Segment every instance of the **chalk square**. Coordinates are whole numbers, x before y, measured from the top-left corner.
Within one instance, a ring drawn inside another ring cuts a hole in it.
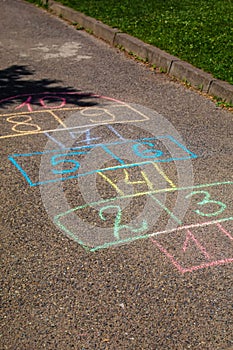
[[[191,272],[205,268],[226,264],[233,263],[233,236],[225,227],[227,223],[233,220],[233,218],[232,218],[207,223],[200,226],[198,224],[190,226],[183,227],[175,231],[155,237],[156,236],[150,238],[151,242],[169,259],[173,266],[177,268],[179,272],[183,274],[187,272]]]
[[[30,186],[37,186],[76,178],[82,175],[77,172],[79,167],[79,163],[77,159],[84,154],[88,152],[88,148],[84,148],[86,149],[67,152],[65,152],[54,150],[43,152],[37,152],[25,154],[14,154],[7,157],[18,170],[19,170]],[[36,164],[37,162],[38,172],[35,173],[32,169],[33,169],[32,164]],[[70,167],[62,168],[62,163],[70,165]],[[40,163],[42,158],[43,156],[43,165]],[[37,179],[40,174],[40,180]],[[37,178],[33,178],[34,175]],[[69,159],[66,158],[68,155]]]
[[[68,128],[79,129],[85,128],[89,128],[100,125],[108,125],[118,123],[123,124],[135,122],[135,123],[140,122],[146,121],[150,119],[147,115],[141,112],[132,106],[127,104],[119,103],[105,103],[104,105],[100,104],[100,105],[88,107],[81,108],[67,108],[61,109],[56,111],[57,116],[62,116],[65,110],[68,117],[66,119]]]
[[[157,157],[152,157],[153,161],[158,162],[167,163],[165,162],[170,162],[178,160],[181,160],[194,159],[198,157],[195,153],[191,152],[187,147],[177,140],[171,135],[161,135],[163,136],[158,136],[154,137],[139,139],[138,142],[142,144],[145,143],[145,145],[152,143],[153,144],[154,142],[156,147],[156,141],[159,145],[163,145],[162,146],[165,151],[158,149],[164,154],[162,154]],[[149,159],[150,159],[150,149],[146,150],[149,157],[145,156],[144,154],[144,158],[142,153],[142,158]]]
[[[145,218],[145,213],[149,213],[149,217],[153,220],[151,213],[153,212],[155,218],[156,214],[152,201],[146,203],[146,208],[141,212],[140,204],[138,207],[138,197],[132,204],[133,196],[125,196],[127,197],[112,198],[82,205],[71,209],[67,211],[54,216],[54,223],[68,236],[86,249],[92,252],[107,248],[129,243],[141,239],[145,239],[149,237],[148,230],[151,224]],[[134,212],[136,211],[135,218],[126,219],[132,205],[136,205]],[[143,198],[141,198],[141,202],[145,205]]]
[[[163,136],[158,136],[154,137],[137,139],[133,140],[127,140],[124,142],[115,142],[107,144],[102,145],[107,153],[112,155],[113,158],[117,160],[121,164],[126,164],[124,159],[128,157],[135,164],[143,162],[145,163],[149,162],[164,163],[197,158],[197,155],[190,151],[182,144],[170,135],[165,135]]]
[[[32,112],[25,112],[15,113],[0,115],[0,124],[1,132],[0,139],[29,135],[34,135],[43,133],[54,129],[58,127],[58,125],[65,127],[65,125],[62,121],[54,112],[50,111],[36,111]]]

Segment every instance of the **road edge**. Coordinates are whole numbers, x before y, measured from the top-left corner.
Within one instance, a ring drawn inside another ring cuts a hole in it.
[[[233,85],[229,84],[229,83],[215,78],[210,74],[158,48],[120,31],[105,24],[100,21],[86,15],[63,5],[53,0],[42,0],[43,5],[47,6],[48,10],[60,17],[70,22],[79,26],[98,38],[103,40],[114,47],[120,48],[138,58],[145,61],[159,69],[161,72],[166,73],[170,76],[179,80],[194,88],[226,103],[233,103]]]

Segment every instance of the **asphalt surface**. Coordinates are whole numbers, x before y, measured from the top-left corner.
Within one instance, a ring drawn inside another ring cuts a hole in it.
[[[0,70],[1,172],[2,318],[1,349],[33,350],[48,349],[110,349],[149,350],[172,349],[228,350],[233,346],[232,279],[233,245],[232,230],[232,164],[232,113],[219,108],[209,99],[127,57],[120,51],[42,10],[21,0],[1,1],[0,22],[0,44],[1,66]]]

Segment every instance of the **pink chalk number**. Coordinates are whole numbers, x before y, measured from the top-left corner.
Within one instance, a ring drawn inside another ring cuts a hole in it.
[[[40,105],[41,106],[46,109],[55,109],[64,107],[66,104],[66,99],[63,97],[55,95],[46,95],[44,96],[38,100]],[[33,96],[29,96],[25,101],[16,107],[15,106],[15,110],[21,109],[26,106],[27,110],[30,112],[34,111],[33,110],[31,103]],[[53,104],[48,104],[48,102],[53,102]],[[46,102],[47,100],[47,104]]]
[[[233,261],[232,246],[233,236],[219,223],[206,223],[207,231],[203,229],[206,226],[193,225],[192,231],[188,228],[183,228],[179,232],[179,237],[177,232],[170,232],[164,236],[162,235],[155,238],[151,238],[151,240],[156,247],[163,253],[178,270],[182,274],[209,267],[232,263]]]

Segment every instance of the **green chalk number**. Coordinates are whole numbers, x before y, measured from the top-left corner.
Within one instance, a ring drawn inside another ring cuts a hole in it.
[[[200,201],[197,204],[197,205],[202,206],[204,206],[208,204],[213,205],[218,207],[218,209],[212,212],[208,213],[206,213],[198,209],[194,210],[194,212],[201,216],[208,217],[216,216],[220,214],[225,210],[227,206],[223,203],[219,201],[213,200],[212,201],[211,196],[209,192],[205,191],[193,191],[184,198],[188,198],[192,196],[197,195],[203,194],[204,196],[204,198]]]
[[[127,229],[134,233],[137,233],[145,231],[148,228],[147,221],[143,219],[141,227],[137,228],[133,228],[132,226],[128,225],[123,225],[121,224],[122,212],[121,207],[117,205],[109,205],[101,208],[99,214],[100,218],[105,221],[107,220],[107,217],[103,215],[103,212],[108,211],[106,210],[112,209],[116,210],[116,215],[114,225],[114,229],[113,233],[115,238],[118,240],[120,239],[120,231],[123,229]]]

